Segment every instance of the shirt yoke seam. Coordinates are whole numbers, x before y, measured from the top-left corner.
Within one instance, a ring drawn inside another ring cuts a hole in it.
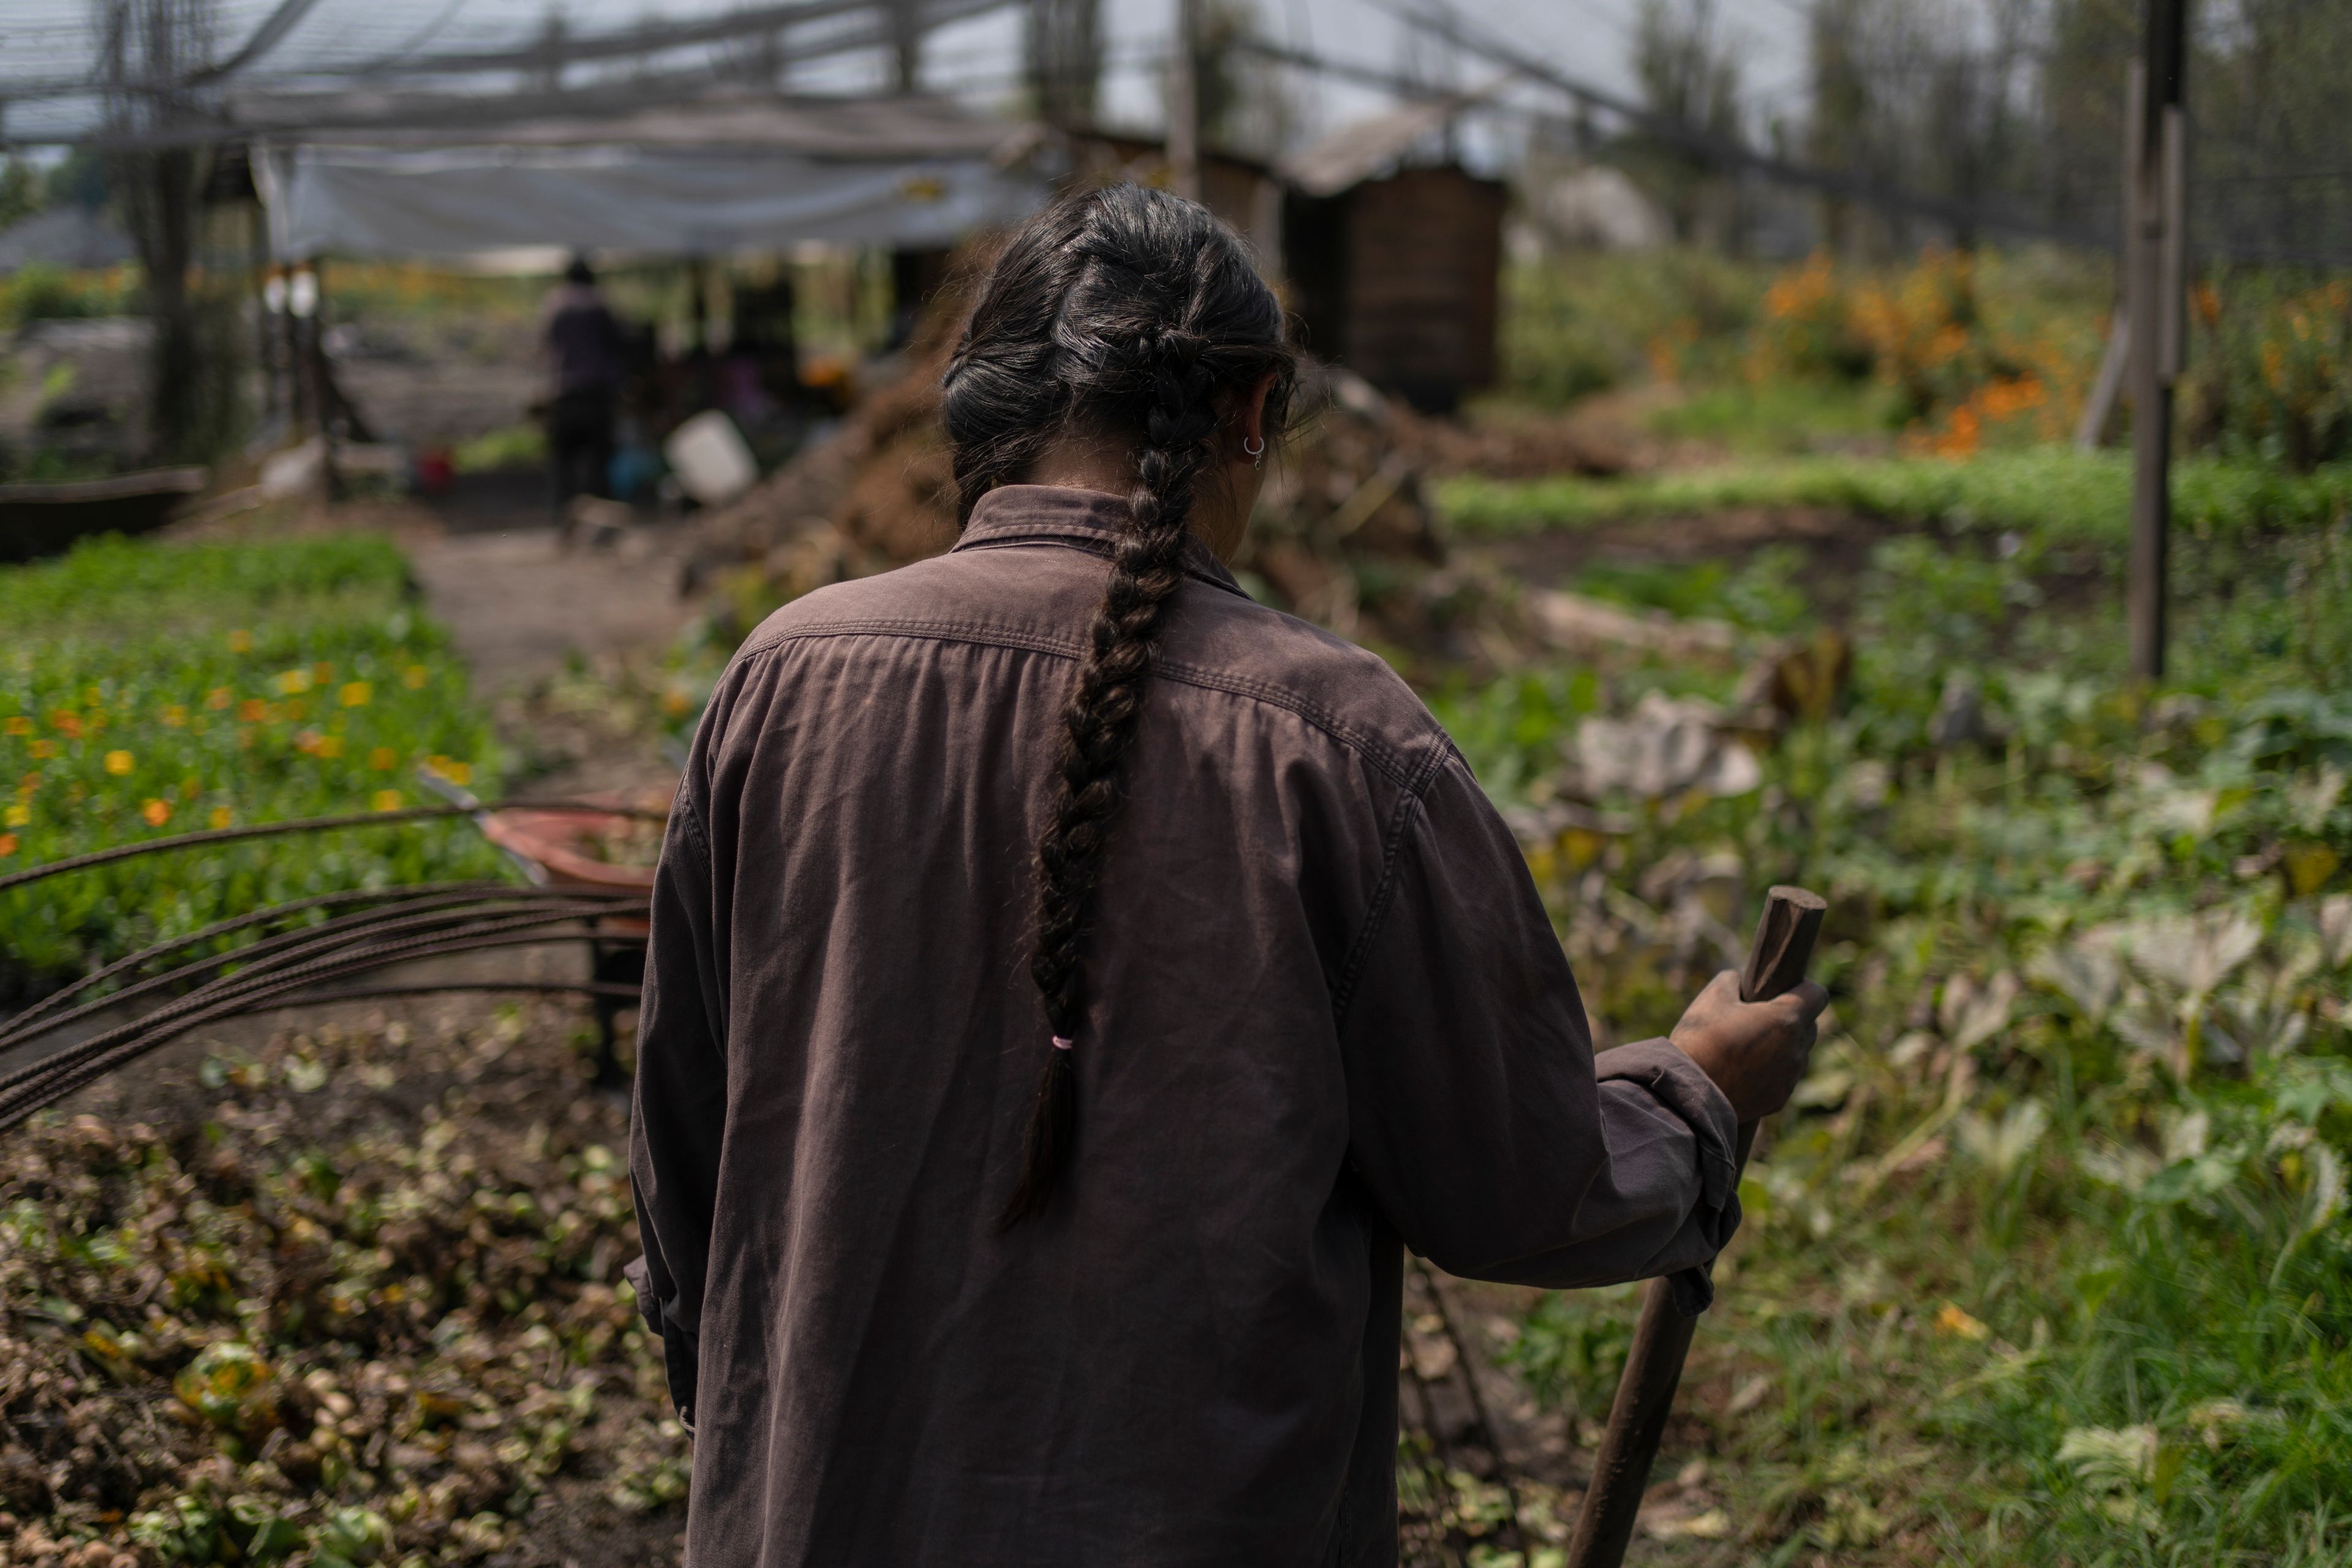
[[[1444,742],[1430,747],[1427,756],[1414,763],[1375,735],[1349,724],[1327,709],[1276,684],[1165,658],[1154,665],[1154,673],[1195,687],[1254,700],[1287,710],[1367,760],[1399,787],[1414,794],[1451,745]],[[1082,656],[1077,643],[1003,628],[975,628],[957,623],[894,618],[871,618],[785,630],[756,647],[746,647],[736,658],[743,663],[778,650],[784,643],[842,637],[888,635],[938,641],[1011,647],[1074,659]]]

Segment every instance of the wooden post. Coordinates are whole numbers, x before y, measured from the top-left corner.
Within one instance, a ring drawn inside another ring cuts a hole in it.
[[[1169,83],[1166,147],[1171,171],[1171,185],[1175,194],[1194,201],[1203,200],[1200,162],[1200,98],[1198,76],[1199,0],[1176,0],[1176,20]]]
[[[894,62],[894,89],[902,96],[918,91],[924,29],[923,0],[891,0],[888,12]]]
[[[288,277],[287,308],[283,321],[293,426],[299,431],[323,426],[324,417],[314,371],[311,337],[319,300],[317,274],[310,262],[297,262]]]
[[[2185,278],[2185,133],[2182,104],[2186,58],[2185,0],[2147,0],[2145,41],[2127,97],[2127,125],[2136,134],[2135,155],[2125,170],[2126,232],[2135,462],[2131,538],[2128,568],[2128,610],[2132,671],[2144,681],[2161,679],[2166,661],[2167,580],[2169,510],[2168,468],[2173,389],[2182,350]]]

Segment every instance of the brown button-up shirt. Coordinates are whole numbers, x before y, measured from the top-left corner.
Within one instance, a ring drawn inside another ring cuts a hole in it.
[[[1092,491],[1013,486],[984,497],[951,554],[801,598],[751,636],[719,685],[695,742],[661,857],[640,1036],[632,1168],[646,1258],[634,1274],[696,1435],[687,1554],[692,1567],[1297,1568],[1393,1563],[1400,1240],[1455,1275],[1570,1288],[1666,1272],[1709,1258],[1735,1227],[1729,1105],[1686,1057],[1658,1040],[1593,1056],[1577,988],[1515,841],[1437,722],[1377,657],[1252,601],[1199,549],[1161,642],[1088,935],[1075,1161],[1044,1217],[999,1234],[1048,1032],[1028,976],[1033,848],[1046,813],[1058,716],[1124,503]]]

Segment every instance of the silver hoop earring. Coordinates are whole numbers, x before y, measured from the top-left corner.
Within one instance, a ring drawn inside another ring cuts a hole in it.
[[[1261,466],[1265,446],[1262,437],[1247,437],[1243,444],[1244,452],[1252,458],[1254,469]]]

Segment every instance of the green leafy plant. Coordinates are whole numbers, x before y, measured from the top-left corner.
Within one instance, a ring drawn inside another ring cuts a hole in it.
[[[0,572],[0,622],[17,629],[0,658],[0,873],[133,839],[257,822],[421,804],[412,771],[429,761],[462,782],[495,783],[500,761],[445,637],[415,605],[400,553],[379,537],[344,535],[192,546],[98,540],[58,561]],[[144,858],[0,894],[0,985],[26,986],[248,909],[333,889],[499,872],[500,861],[463,822],[353,831],[319,838],[266,839]]]

